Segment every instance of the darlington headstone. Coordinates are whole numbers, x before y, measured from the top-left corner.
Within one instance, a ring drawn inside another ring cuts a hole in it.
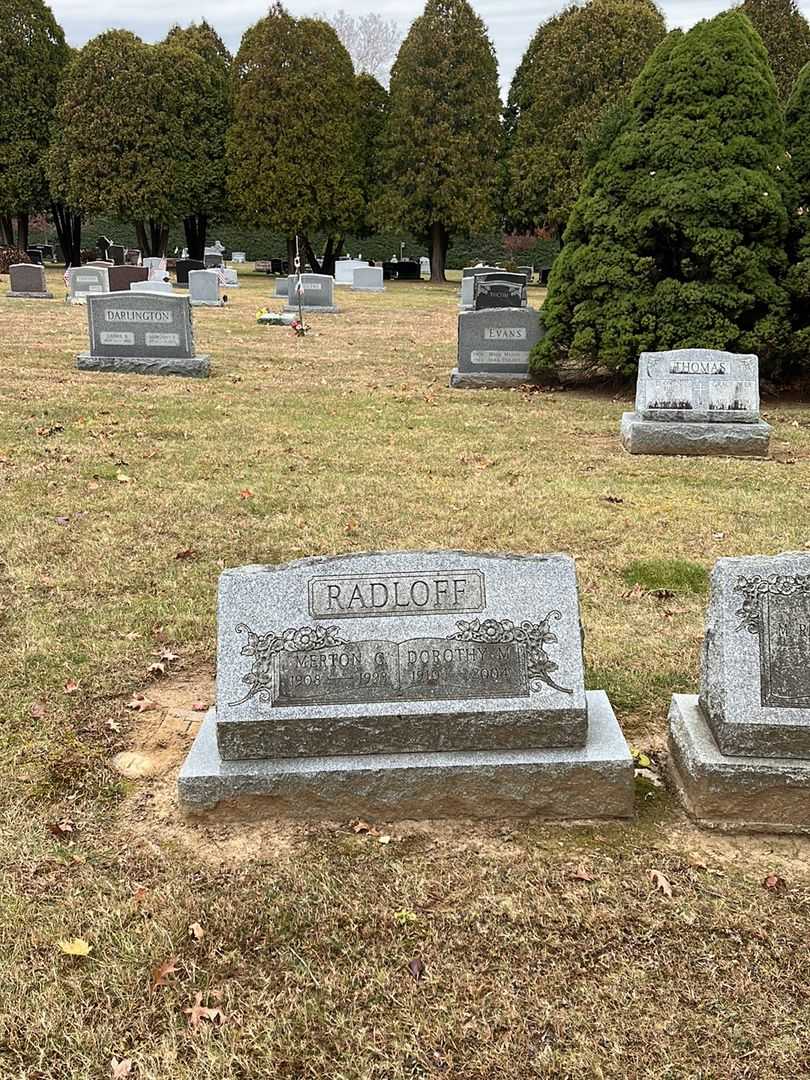
[[[210,369],[209,357],[196,355],[190,305],[186,297],[126,292],[87,297],[90,351],[77,357],[77,367],[82,370],[207,377]]]
[[[303,311],[319,313],[337,313],[338,309],[334,304],[334,280],[331,276],[305,273],[301,275],[304,292],[303,297]],[[294,285],[295,278],[290,277],[288,281],[288,303],[284,311],[298,311],[298,299],[295,294]]]
[[[670,761],[673,777],[690,812],[702,823],[713,827],[810,832],[810,553],[789,553],[771,557],[761,556],[719,559],[713,571],[699,696],[674,695],[670,715]]]
[[[458,361],[450,376],[450,387],[470,389],[485,388],[506,388],[523,385],[531,381],[529,370],[529,353],[544,334],[541,317],[535,310],[528,308],[509,308],[460,313],[458,319]]]
[[[189,272],[189,298],[192,306],[217,307],[223,307],[223,301],[219,294],[219,276],[215,270],[198,270]]]
[[[147,281],[149,277],[149,271],[147,267],[131,265],[117,265],[108,269],[110,292],[129,291],[131,285],[136,282]]]
[[[584,691],[581,627],[574,562],[567,556],[503,556],[426,550],[311,559],[279,567],[252,566],[226,571],[219,580],[217,706],[209,712],[179,776],[180,800],[189,808],[204,809],[245,796],[264,796],[266,812],[308,817],[374,816],[383,818],[536,816],[568,819],[627,816],[632,809],[633,773],[630,755],[605,693]]]
[[[89,264],[85,266],[72,268],[69,272],[68,283],[68,299],[71,304],[85,304],[88,296],[106,293],[110,292],[109,285],[108,268]]]
[[[713,350],[685,349],[656,353],[642,353],[639,362],[635,412],[623,414],[621,424],[621,440],[625,449],[634,454],[684,455],[722,455],[764,457],[768,455],[771,427],[760,419],[759,402],[758,358],[754,355],[743,355]]]
[[[9,267],[10,289],[6,294],[9,298],[32,299],[53,299],[53,294],[48,291],[44,268],[41,264],[23,263],[25,264],[14,264]]]
[[[359,292],[384,292],[383,272],[382,267],[374,267],[366,266],[364,267],[356,267],[353,273],[352,291]]]

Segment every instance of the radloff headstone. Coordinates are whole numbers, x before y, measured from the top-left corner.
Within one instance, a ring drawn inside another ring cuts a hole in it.
[[[396,818],[532,816],[575,819],[629,816],[633,798],[633,762],[604,692],[585,692],[580,618],[574,562],[566,556],[504,556],[426,550],[310,559],[284,566],[253,566],[227,571],[219,579],[217,705],[208,714],[179,776],[179,795],[185,808],[205,809],[246,796],[261,796],[266,813],[308,817],[372,816],[386,820]]]
[[[209,357],[196,355],[190,303],[186,297],[142,293],[129,291],[87,296],[90,350],[76,358],[79,370],[201,377],[207,377],[210,369]]]
[[[720,559],[712,573],[699,696],[674,695],[669,718],[670,765],[673,778],[689,812],[703,825],[730,829],[810,832],[810,552]]]
[[[639,360],[635,413],[623,413],[620,430],[622,446],[632,454],[682,455],[716,455],[767,457],[771,427],[760,419],[759,400],[758,358],[754,355],[744,355],[714,350],[684,349],[657,353],[642,353]]]
[[[22,264],[14,264],[9,267],[10,290],[5,295],[10,298],[21,299],[53,299],[53,294],[48,290],[44,268],[41,264],[26,263]]]
[[[334,303],[334,280],[331,276],[305,273],[301,275],[303,290],[303,310],[315,313],[337,313],[338,309]],[[298,309],[298,300],[294,290],[295,278],[288,278],[288,303],[284,311],[294,311]]]
[[[110,291],[109,285],[108,268],[89,264],[84,266],[71,268],[68,277],[68,301],[73,304],[85,304],[88,296],[106,293]]]
[[[506,388],[524,385],[532,381],[529,369],[529,353],[544,334],[541,315],[531,308],[503,308],[460,313],[458,317],[458,352],[457,367],[451,372],[450,388],[471,389]]]

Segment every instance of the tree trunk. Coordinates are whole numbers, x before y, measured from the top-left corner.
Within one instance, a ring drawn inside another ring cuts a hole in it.
[[[66,269],[72,266],[77,267],[81,265],[81,215],[72,211],[63,204],[54,202],[52,206],[52,215],[57,233],[59,243],[64,257]]]
[[[184,229],[186,245],[190,259],[204,262],[204,255],[207,233],[207,215],[195,214],[184,218]]]
[[[449,243],[449,234],[441,222],[436,222],[431,225],[429,237],[430,245],[431,283],[446,283],[445,273],[447,252]]]
[[[295,272],[295,265],[294,261],[296,256],[296,239],[295,235],[287,235],[287,252],[288,274],[293,275]]]
[[[135,222],[136,239],[143,256],[149,254],[148,248],[149,246],[147,236],[146,226],[144,222],[140,220]]]
[[[17,214],[17,245],[21,251],[25,251],[29,245],[29,215],[26,213]]]
[[[149,250],[147,254],[150,256],[162,258],[166,253],[166,248],[168,240],[168,227],[161,222],[151,219],[149,221]]]
[[[15,243],[13,219],[10,215],[2,215],[0,218],[0,242],[7,246],[14,247]]]
[[[321,273],[321,265],[318,260],[310,243],[308,237],[305,235],[301,237],[306,257],[306,260],[311,266],[314,273]]]

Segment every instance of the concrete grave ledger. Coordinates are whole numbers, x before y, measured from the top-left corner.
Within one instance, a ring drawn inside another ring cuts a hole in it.
[[[539,313],[529,308],[501,308],[459,313],[458,321],[458,361],[450,376],[450,387],[463,389],[506,388],[523,385],[532,381],[529,371],[529,353],[545,332]]]
[[[675,695],[670,714],[670,745],[673,775],[689,810],[702,822],[720,827],[810,831],[810,553],[790,553],[772,557],[729,558],[718,560],[712,575],[699,696]]]
[[[9,266],[10,290],[6,293],[7,297],[17,299],[53,299],[53,295],[48,289],[44,269],[41,264],[23,263]]]
[[[714,350],[685,349],[658,353],[642,353],[639,362],[635,411],[623,415],[621,423],[622,445],[631,453],[641,454],[767,456],[771,429],[760,418],[758,359],[755,355],[742,355]]]
[[[76,358],[79,370],[206,377],[209,373],[210,363],[208,356],[196,356],[190,304],[187,298],[174,295],[128,291],[87,297],[90,350]]]
[[[224,572],[219,587],[217,699],[179,776],[180,799],[189,807],[208,808],[250,794],[264,797],[268,811],[306,817],[373,814],[395,817],[535,815],[564,818],[626,816],[632,805],[633,771],[628,750],[605,696],[584,690],[582,635],[574,563],[568,556],[509,556],[425,550],[312,559],[277,567],[250,566]]]

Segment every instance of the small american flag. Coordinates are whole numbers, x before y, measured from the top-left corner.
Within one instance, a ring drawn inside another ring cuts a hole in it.
[[[69,289],[70,287],[70,279],[72,268],[73,267],[69,266],[65,269],[64,278],[65,287]]]

